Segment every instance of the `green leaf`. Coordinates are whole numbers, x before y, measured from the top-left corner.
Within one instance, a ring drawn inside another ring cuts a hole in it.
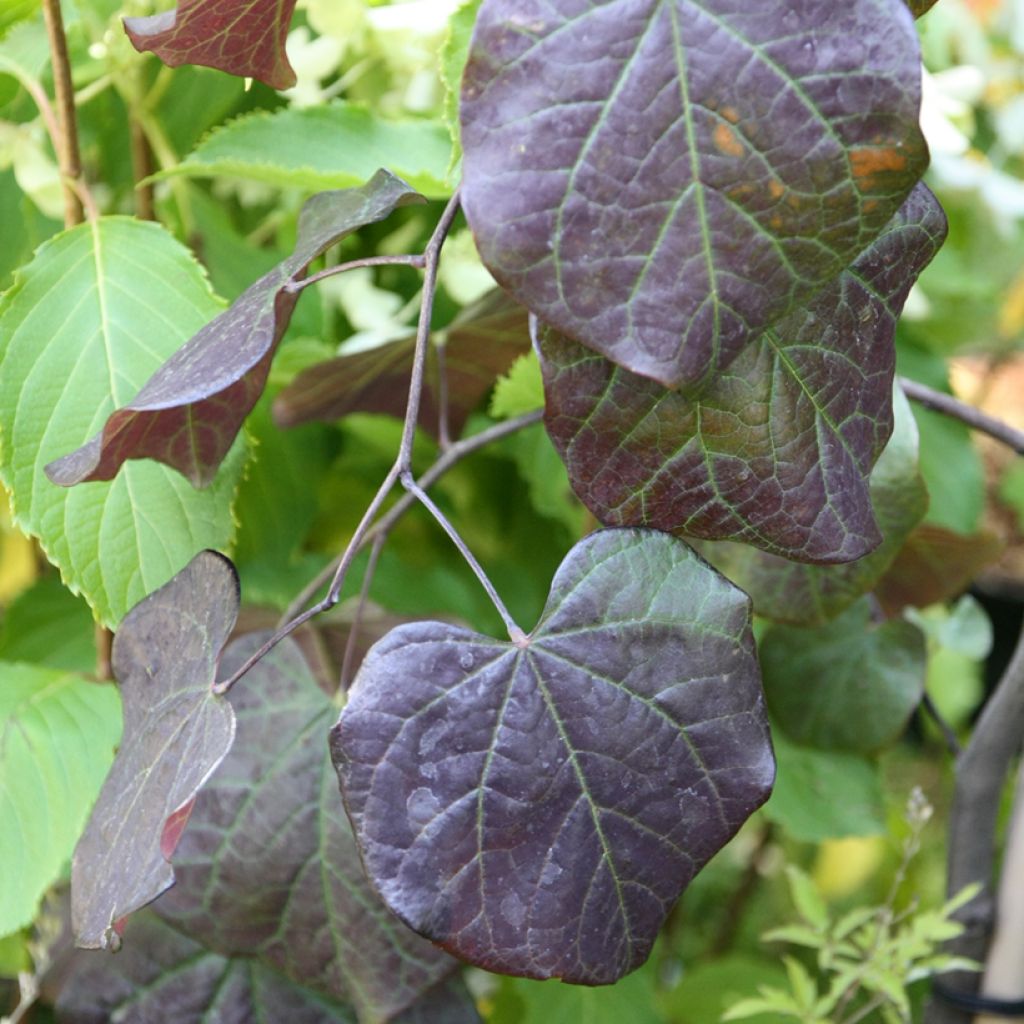
[[[44,891],[57,880],[74,847],[112,760],[121,732],[120,702],[115,687],[89,682],[73,674],[26,664],[4,662],[0,667],[0,855],[0,934],[7,934],[32,922]]]
[[[678,984],[659,998],[668,1020],[682,1024],[719,1024],[726,1012],[734,1013],[743,1001],[753,1000],[755,992],[773,988],[778,991],[786,982],[786,976],[776,960],[758,959],[746,955],[730,954],[719,959],[688,966]],[[783,1018],[776,1012],[769,1010],[750,1013],[760,1017],[760,1024],[778,1024]]]
[[[226,548],[234,531],[230,507],[245,456],[244,445],[238,442],[210,488],[198,493],[175,471],[154,463],[133,462],[116,480],[69,490],[51,485],[42,472],[44,464],[93,435],[116,405],[128,402],[159,364],[220,309],[201,272],[187,252],[158,226],[124,218],[106,218],[61,234],[44,245],[0,302],[0,429],[2,433],[0,476],[11,492],[15,523],[38,539],[72,591],[84,595],[99,620],[112,628],[139,599],[159,587],[204,547]]]
[[[787,878],[793,902],[801,916],[806,922],[820,929],[824,929],[828,923],[828,913],[826,904],[810,877],[794,865],[788,865],[786,869]]]
[[[778,729],[773,731],[773,740],[778,766],[778,774],[773,795],[764,808],[764,815],[782,826],[793,839],[812,842],[852,835],[871,835],[885,832],[885,809],[881,778],[877,765],[870,760],[854,755],[813,750],[790,743]]]
[[[764,634],[759,648],[764,684],[770,711],[790,737],[800,743],[820,749],[870,753],[896,741],[923,696],[927,664],[926,642],[920,629],[908,621],[892,620],[879,624],[871,623],[871,604],[866,597],[831,622],[816,628],[775,626]]]
[[[0,938],[0,978],[15,978],[22,971],[27,971],[31,969],[31,959],[28,951],[26,933],[18,931]]]
[[[57,669],[87,673],[91,672],[96,661],[93,618],[86,604],[68,591],[53,574],[39,580],[16,598],[6,610],[0,635],[0,660],[25,662]]]
[[[212,131],[183,162],[154,176],[163,179],[176,174],[197,177],[230,176],[263,182],[278,187],[296,187],[309,192],[363,185],[381,166],[407,181],[414,189],[431,198],[447,197],[452,191],[446,180],[452,145],[443,126],[428,120],[384,120],[362,106],[336,101],[323,107],[293,108],[251,113]]]
[[[490,405],[490,415],[499,419],[508,419],[544,407],[544,392],[539,361],[535,351],[531,350],[517,359],[506,374],[497,381]]]
[[[461,136],[459,120],[459,94],[473,28],[481,0],[467,0],[450,16],[441,50],[440,61],[440,74],[445,90],[443,117],[452,140],[451,166],[461,158]]]

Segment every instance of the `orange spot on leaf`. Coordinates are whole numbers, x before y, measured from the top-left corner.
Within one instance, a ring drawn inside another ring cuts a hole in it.
[[[719,123],[714,130],[713,139],[716,148],[727,156],[740,157],[744,155],[745,150],[743,144],[735,131],[730,128],[725,124]]]
[[[720,109],[721,116],[734,125],[738,123],[740,119],[740,115],[736,108],[729,106],[725,106]]]
[[[862,191],[873,188],[878,184],[882,175],[905,171],[907,164],[907,156],[893,147],[881,148],[864,147],[851,150],[850,157],[852,171],[858,186]]]

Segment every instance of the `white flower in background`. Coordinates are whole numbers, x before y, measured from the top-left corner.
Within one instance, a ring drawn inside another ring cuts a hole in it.
[[[324,280],[316,286],[327,300],[335,303],[342,309],[355,331],[341,346],[341,351],[347,354],[377,347],[390,341],[407,336],[413,331],[408,321],[419,305],[418,295],[412,302],[403,304],[401,297],[396,293],[376,287],[372,269],[359,268]]]
[[[285,50],[297,76],[297,84],[282,93],[293,106],[302,108],[321,105],[325,98],[320,82],[338,72],[345,48],[344,44],[333,36],[327,35],[312,36],[304,25],[288,33]]]

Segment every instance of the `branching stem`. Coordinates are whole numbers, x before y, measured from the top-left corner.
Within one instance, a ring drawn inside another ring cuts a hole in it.
[[[291,280],[284,285],[284,292],[297,293],[312,285],[324,280],[352,270],[370,267],[391,265],[400,266],[411,266],[422,270],[425,265],[425,257],[422,253],[413,255],[390,255],[367,257],[347,262],[328,268],[308,277],[298,280]]]
[[[999,419],[988,414],[975,407],[952,396],[941,392],[914,381],[901,377],[898,382],[908,398],[928,408],[959,420],[972,429],[986,434],[1006,445],[1019,454],[1024,454],[1024,432]]]

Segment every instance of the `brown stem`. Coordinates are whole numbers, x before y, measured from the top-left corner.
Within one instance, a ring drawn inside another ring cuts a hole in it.
[[[1020,749],[1024,727],[1024,630],[1023,626],[1016,649],[994,692],[984,708],[967,747],[956,763],[956,781],[950,824],[947,879],[947,894],[952,897],[972,882],[983,885],[981,894],[953,915],[966,927],[963,933],[946,945],[947,952],[984,963],[994,927],[995,907],[992,883],[996,851],[997,818],[1001,795],[1012,761]],[[972,1015],[946,1002],[934,997],[925,1018],[928,1024],[967,1024]],[[943,976],[942,987],[972,995],[978,991],[978,974],[971,972],[958,972]]]
[[[972,429],[989,435],[1020,454],[1024,454],[1024,432],[1013,427],[1009,424],[947,394],[935,390],[917,382],[901,377],[899,381],[900,386],[908,398],[930,409],[959,420]]]
[[[133,114],[130,120],[131,152],[133,179],[136,183],[135,192],[136,214],[140,220],[156,220],[154,187],[152,182],[146,181],[155,171],[152,149],[145,131],[138,119]]]
[[[336,265],[300,280],[291,280],[285,284],[284,291],[291,293],[301,292],[310,285],[351,270],[377,266],[411,266],[423,270],[426,261],[424,255],[419,254],[414,255],[390,255],[367,257]]]
[[[108,629],[97,622],[94,629],[96,657],[95,673],[97,680],[105,682],[114,679],[111,660],[113,633]]]
[[[81,162],[78,140],[74,93],[71,74],[71,69],[59,0],[43,0],[42,4],[52,63],[59,131],[58,162],[64,182],[65,210],[65,227],[71,227],[83,222],[84,216],[81,200],[70,183],[81,179]]]

